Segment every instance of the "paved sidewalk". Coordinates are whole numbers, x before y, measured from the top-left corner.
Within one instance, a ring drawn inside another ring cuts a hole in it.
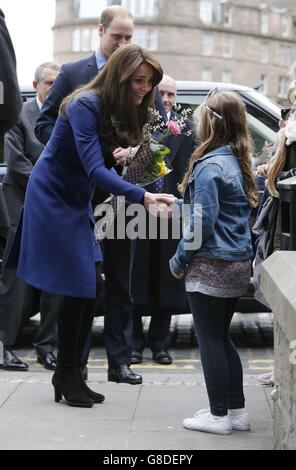
[[[54,404],[50,372],[36,367],[31,371],[24,373],[0,371],[0,449],[12,449],[127,450],[169,450],[262,449],[267,450],[273,448],[272,416],[270,394],[271,389],[258,384],[257,378],[249,373],[244,375],[247,408],[251,416],[252,426],[251,432],[235,432],[228,436],[220,436],[186,430],[182,426],[183,418],[192,416],[195,411],[207,406],[207,397],[201,371],[196,369],[168,370],[151,369],[139,366],[136,370],[143,373],[145,384],[135,386],[106,382],[106,371],[89,372],[89,385],[106,396],[106,401],[89,409],[75,408],[68,406],[64,403]]]

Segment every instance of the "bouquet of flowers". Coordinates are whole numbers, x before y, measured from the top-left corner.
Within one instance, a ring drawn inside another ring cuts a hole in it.
[[[138,174],[137,181],[132,181],[128,178],[141,159],[141,152],[138,151],[134,158],[129,162],[127,162],[127,169],[125,174],[128,181],[133,182],[140,185],[145,186],[154,182],[158,179],[169,174],[172,170],[166,157],[170,153],[170,149],[162,143],[170,135],[176,136],[180,135],[186,128],[186,122],[188,113],[192,111],[189,109],[184,109],[177,118],[173,118],[166,122],[164,122],[162,117],[158,111],[154,109],[149,109],[152,118],[150,122],[145,125],[144,132],[145,139],[148,150],[148,155],[143,162],[144,167],[146,162],[146,168],[142,167],[142,174]],[[184,134],[190,135],[191,131],[187,130]],[[174,108],[178,111],[180,107],[176,107]]]
[[[144,186],[150,184],[167,175],[172,171],[165,157],[170,153],[170,149],[162,143],[165,138],[171,135],[177,136],[183,133],[186,135],[191,135],[191,130],[187,130],[186,120],[191,108],[180,111],[177,117],[165,122],[159,112],[154,109],[149,109],[152,119],[144,126],[144,138],[142,144],[131,153],[127,160],[122,172],[123,179],[133,184]],[[124,203],[120,202],[118,197],[112,195],[102,204],[97,207],[95,213],[95,217],[101,210],[102,206],[110,205],[107,211],[107,223],[111,224],[118,211]],[[105,235],[105,229],[103,232],[102,225],[99,220],[95,227],[95,235],[97,240],[101,240]],[[178,113],[181,107],[175,107]]]

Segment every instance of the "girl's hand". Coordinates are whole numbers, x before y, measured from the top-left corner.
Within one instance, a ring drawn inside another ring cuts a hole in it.
[[[145,192],[144,197],[144,206],[152,215],[167,218],[171,217],[171,212],[170,205],[174,203],[175,199],[176,199],[174,195],[168,194],[161,194],[155,193]]]
[[[175,273],[172,269],[170,269],[171,273],[175,278],[180,280],[181,279],[184,277],[184,272],[182,273],[178,273],[180,274]]]

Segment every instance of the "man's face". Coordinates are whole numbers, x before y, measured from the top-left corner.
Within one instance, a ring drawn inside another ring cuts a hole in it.
[[[99,35],[101,39],[100,46],[100,51],[104,54],[107,59],[109,59],[113,52],[117,49],[123,45],[129,44],[132,39],[134,25],[132,19],[127,17],[125,18],[121,18],[118,16],[113,19],[110,24],[108,28],[104,29],[103,25],[99,25]]]
[[[176,83],[172,80],[164,78],[163,79],[159,85],[159,89],[162,96],[163,103],[165,110],[167,113],[171,111],[172,107],[176,100]]]
[[[33,86],[36,91],[38,97],[42,104],[44,102],[53,83],[58,74],[59,71],[54,70],[47,68],[46,67],[43,71],[42,78],[39,82],[35,81],[33,82]]]

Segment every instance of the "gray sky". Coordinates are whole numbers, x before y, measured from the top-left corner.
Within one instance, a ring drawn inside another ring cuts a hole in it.
[[[52,60],[53,42],[53,35],[51,29],[54,23],[55,5],[55,0],[0,0],[0,7],[3,11],[5,15],[7,24],[15,49],[17,60],[18,77],[20,86],[32,84],[34,72],[38,65],[44,62]]]

